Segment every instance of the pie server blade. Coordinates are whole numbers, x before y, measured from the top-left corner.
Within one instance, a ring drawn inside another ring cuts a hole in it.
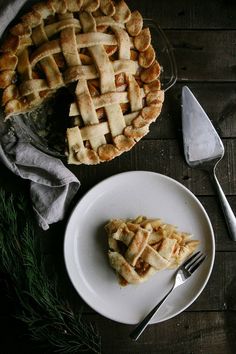
[[[184,147],[184,152],[187,163],[192,167],[217,159],[221,159],[224,154],[224,147],[222,142],[219,136],[207,115],[193,94],[187,86],[184,86],[182,90],[182,123]]]
[[[182,127],[183,135],[184,153],[186,161],[190,167],[196,167],[207,170],[210,174],[215,185],[229,231],[232,240],[236,241],[236,218],[228,202],[216,176],[215,171],[217,165],[224,155],[224,147],[222,142],[212,123],[192,92],[186,85],[182,89]]]

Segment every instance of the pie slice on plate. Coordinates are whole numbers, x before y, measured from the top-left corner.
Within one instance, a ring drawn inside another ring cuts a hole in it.
[[[193,253],[199,244],[199,240],[192,240],[191,235],[187,233],[178,231],[177,226],[166,224],[161,219],[149,219],[143,216],[132,220],[113,219],[105,227],[108,237],[108,243],[109,247],[108,254],[110,264],[117,274],[121,285],[134,284],[142,283],[147,280],[158,271],[177,267],[189,256]]]

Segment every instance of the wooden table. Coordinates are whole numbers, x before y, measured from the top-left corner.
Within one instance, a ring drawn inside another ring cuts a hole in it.
[[[235,334],[236,322],[236,244],[230,240],[221,210],[207,174],[202,171],[190,169],[184,161],[182,147],[180,97],[182,85],[187,84],[202,104],[222,138],[225,148],[225,155],[217,170],[217,176],[235,213],[236,211],[236,6],[235,1],[211,0],[207,1],[179,0],[170,1],[160,0],[149,0],[141,1],[129,0],[130,7],[139,9],[143,16],[155,19],[164,30],[174,49],[178,70],[178,80],[175,86],[167,93],[163,111],[157,122],[152,125],[151,132],[129,152],[111,162],[93,167],[83,166],[70,168],[80,180],[82,185],[77,196],[77,200],[90,188],[107,177],[124,171],[139,170],[154,171],[174,178],[192,191],[199,199],[209,215],[215,232],[216,246],[216,257],[213,272],[205,289],[198,299],[183,313],[168,321],[148,327],[138,342],[131,342],[127,335],[133,327],[116,323],[101,316],[86,306],[84,310],[85,316],[95,323],[102,336],[102,352],[107,354],[114,353],[158,353],[227,354],[236,352],[236,338]],[[21,325],[9,317],[11,306],[8,300],[3,296],[1,300],[1,323],[5,325],[2,340],[4,349],[2,353],[30,353],[37,351],[33,344],[20,336],[25,331]],[[81,304],[81,300],[74,291],[66,275],[62,258],[62,247],[65,222],[60,222],[45,233],[37,231],[43,240],[43,253],[53,258],[58,269],[63,276],[63,283],[74,299],[74,303]],[[21,186],[27,190],[29,184],[21,181],[1,166],[1,184],[10,189],[14,185],[15,190]],[[14,351],[13,337],[18,349]]]

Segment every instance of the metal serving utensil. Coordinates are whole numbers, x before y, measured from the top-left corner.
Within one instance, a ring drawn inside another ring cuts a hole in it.
[[[184,152],[186,161],[190,167],[199,168],[207,171],[210,175],[216,189],[223,210],[229,233],[233,241],[236,241],[236,218],[228,202],[216,176],[216,167],[219,162],[224,156],[224,147],[220,138],[210,120],[205,112],[193,94],[187,86],[182,87],[182,124],[184,148]]]
[[[189,279],[192,274],[197,270],[204,260],[205,260],[206,256],[204,255],[199,251],[193,255],[182,264],[178,269],[175,275],[175,279],[173,285],[166,295],[164,297],[150,312],[138,325],[131,333],[130,338],[135,341],[138,339],[150,322],[153,317],[164,302],[173,290],[177,288],[179,286],[185,283],[187,279]]]

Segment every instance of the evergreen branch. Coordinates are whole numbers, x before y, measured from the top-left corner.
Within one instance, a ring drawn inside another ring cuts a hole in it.
[[[96,353],[101,353],[101,339],[95,328],[90,324],[81,319],[81,313],[75,314],[66,302],[62,300],[58,293],[56,280],[52,281],[48,276],[40,254],[40,248],[39,241],[36,237],[29,216],[29,207],[27,204],[26,199],[21,196],[8,195],[0,188],[0,267],[2,271],[8,274],[12,282],[15,294],[20,306],[20,311],[17,315],[17,318],[23,321],[27,326],[32,339],[50,347],[56,352],[67,353],[79,353],[88,351]]]

